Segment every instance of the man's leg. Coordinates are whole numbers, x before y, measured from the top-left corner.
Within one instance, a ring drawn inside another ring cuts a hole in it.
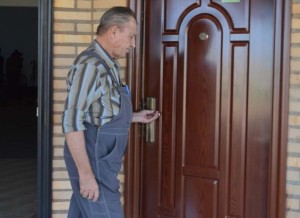
[[[68,218],[83,218],[82,214],[81,213],[78,205],[74,196],[74,195],[73,193],[70,201],[70,204],[68,214]]]

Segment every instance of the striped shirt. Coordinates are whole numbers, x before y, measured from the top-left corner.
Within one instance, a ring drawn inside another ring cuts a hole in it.
[[[119,113],[120,107],[120,96],[118,91],[109,75],[107,74],[106,70],[97,57],[85,54],[78,56],[71,67],[67,79],[67,87],[68,95],[65,102],[65,106],[62,119],[64,133],[75,131],[81,131],[86,129],[83,123],[87,122],[93,125],[101,126],[110,121]],[[95,39],[90,46],[85,51],[94,51],[104,60],[111,70],[119,84],[121,83],[119,74],[120,68],[119,63],[111,58],[105,50],[100,46]]]

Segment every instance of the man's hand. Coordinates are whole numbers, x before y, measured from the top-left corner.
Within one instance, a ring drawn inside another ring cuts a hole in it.
[[[82,130],[77,132],[70,132],[65,134],[66,139],[68,147],[70,151],[77,168],[79,176],[80,190],[81,195],[85,198],[95,201],[99,198],[99,188],[93,172],[90,164],[86,149],[85,144],[84,134]]]
[[[142,110],[138,112],[134,112],[133,115],[132,122],[147,123],[149,123],[157,119],[160,115],[161,114],[157,111],[151,110]]]
[[[80,192],[83,198],[86,198],[95,202],[99,197],[99,189],[98,184],[93,174],[89,175],[80,175]]]

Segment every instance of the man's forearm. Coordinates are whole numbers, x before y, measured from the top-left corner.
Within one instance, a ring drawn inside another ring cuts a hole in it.
[[[67,144],[75,163],[78,171],[80,177],[81,176],[89,175],[93,174],[90,164],[86,149],[85,144],[84,134],[82,130],[77,132],[70,132],[65,134]]]

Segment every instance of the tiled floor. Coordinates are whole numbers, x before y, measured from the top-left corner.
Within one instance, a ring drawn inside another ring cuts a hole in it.
[[[35,218],[36,204],[37,177],[36,168],[37,164],[35,159],[0,159],[0,218]]]

